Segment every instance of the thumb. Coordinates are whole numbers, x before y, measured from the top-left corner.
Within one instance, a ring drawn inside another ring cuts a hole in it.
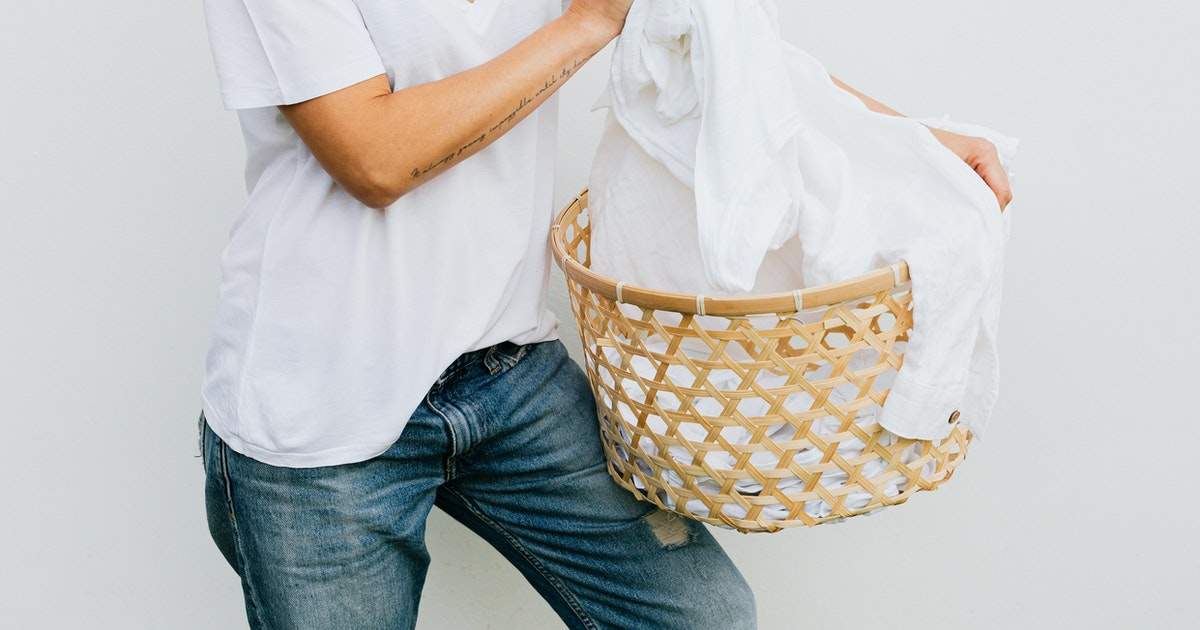
[[[994,193],[1002,211],[1011,203],[1013,196],[1010,181],[998,158],[990,157],[976,163],[974,169]]]

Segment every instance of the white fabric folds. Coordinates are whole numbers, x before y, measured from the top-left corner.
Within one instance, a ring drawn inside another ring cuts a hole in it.
[[[996,338],[1008,213],[1002,214],[994,195],[972,169],[938,142],[925,125],[988,138],[997,146],[1006,164],[1014,156],[1017,142],[987,129],[943,120],[921,121],[876,114],[833,83],[823,64],[780,37],[774,0],[636,0],[614,53],[609,88],[601,104],[610,108],[608,129],[597,154],[591,179],[593,269],[626,282],[668,291],[722,295],[782,291],[839,281],[904,260],[911,269],[915,322],[905,359],[879,420],[886,429],[905,438],[938,439],[949,433],[954,411],[977,433],[982,433],[998,394]]]

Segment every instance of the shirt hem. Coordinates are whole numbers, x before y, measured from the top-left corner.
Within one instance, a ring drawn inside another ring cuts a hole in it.
[[[256,445],[244,439],[234,431],[216,411],[216,406],[210,402],[205,394],[201,393],[202,408],[208,425],[218,437],[236,452],[268,465],[289,468],[312,468],[352,464],[372,459],[384,453],[400,438],[407,421],[400,424],[394,436],[379,446],[345,445],[313,452],[295,452],[283,453]],[[544,333],[525,340],[523,335],[514,336],[510,341],[523,345],[556,341],[561,339],[556,322]]]
[[[240,454],[268,465],[287,468],[314,468],[354,464],[372,459],[386,452],[399,438],[407,421],[399,426],[396,435],[380,446],[356,445],[341,446],[324,450],[306,453],[282,453],[261,447],[245,440],[226,426],[220,415],[214,412],[215,408],[202,393],[201,399],[205,417],[210,428],[224,443]]]

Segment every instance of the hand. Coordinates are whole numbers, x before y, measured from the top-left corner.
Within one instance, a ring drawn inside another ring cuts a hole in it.
[[[986,139],[958,134],[935,128],[930,128],[935,137],[944,145],[966,162],[984,181],[997,197],[1002,211],[1010,204],[1013,198],[1011,186],[1006,172],[1002,166],[995,146]]]
[[[600,37],[606,43],[619,35],[623,28],[626,17],[634,0],[572,0],[570,5],[566,12],[567,17],[574,17]]]

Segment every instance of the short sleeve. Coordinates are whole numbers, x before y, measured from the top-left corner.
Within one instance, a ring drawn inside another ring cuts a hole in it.
[[[385,72],[385,68],[354,0],[206,0],[205,7],[208,31],[224,104],[227,109],[245,109],[298,103],[353,85]]]

